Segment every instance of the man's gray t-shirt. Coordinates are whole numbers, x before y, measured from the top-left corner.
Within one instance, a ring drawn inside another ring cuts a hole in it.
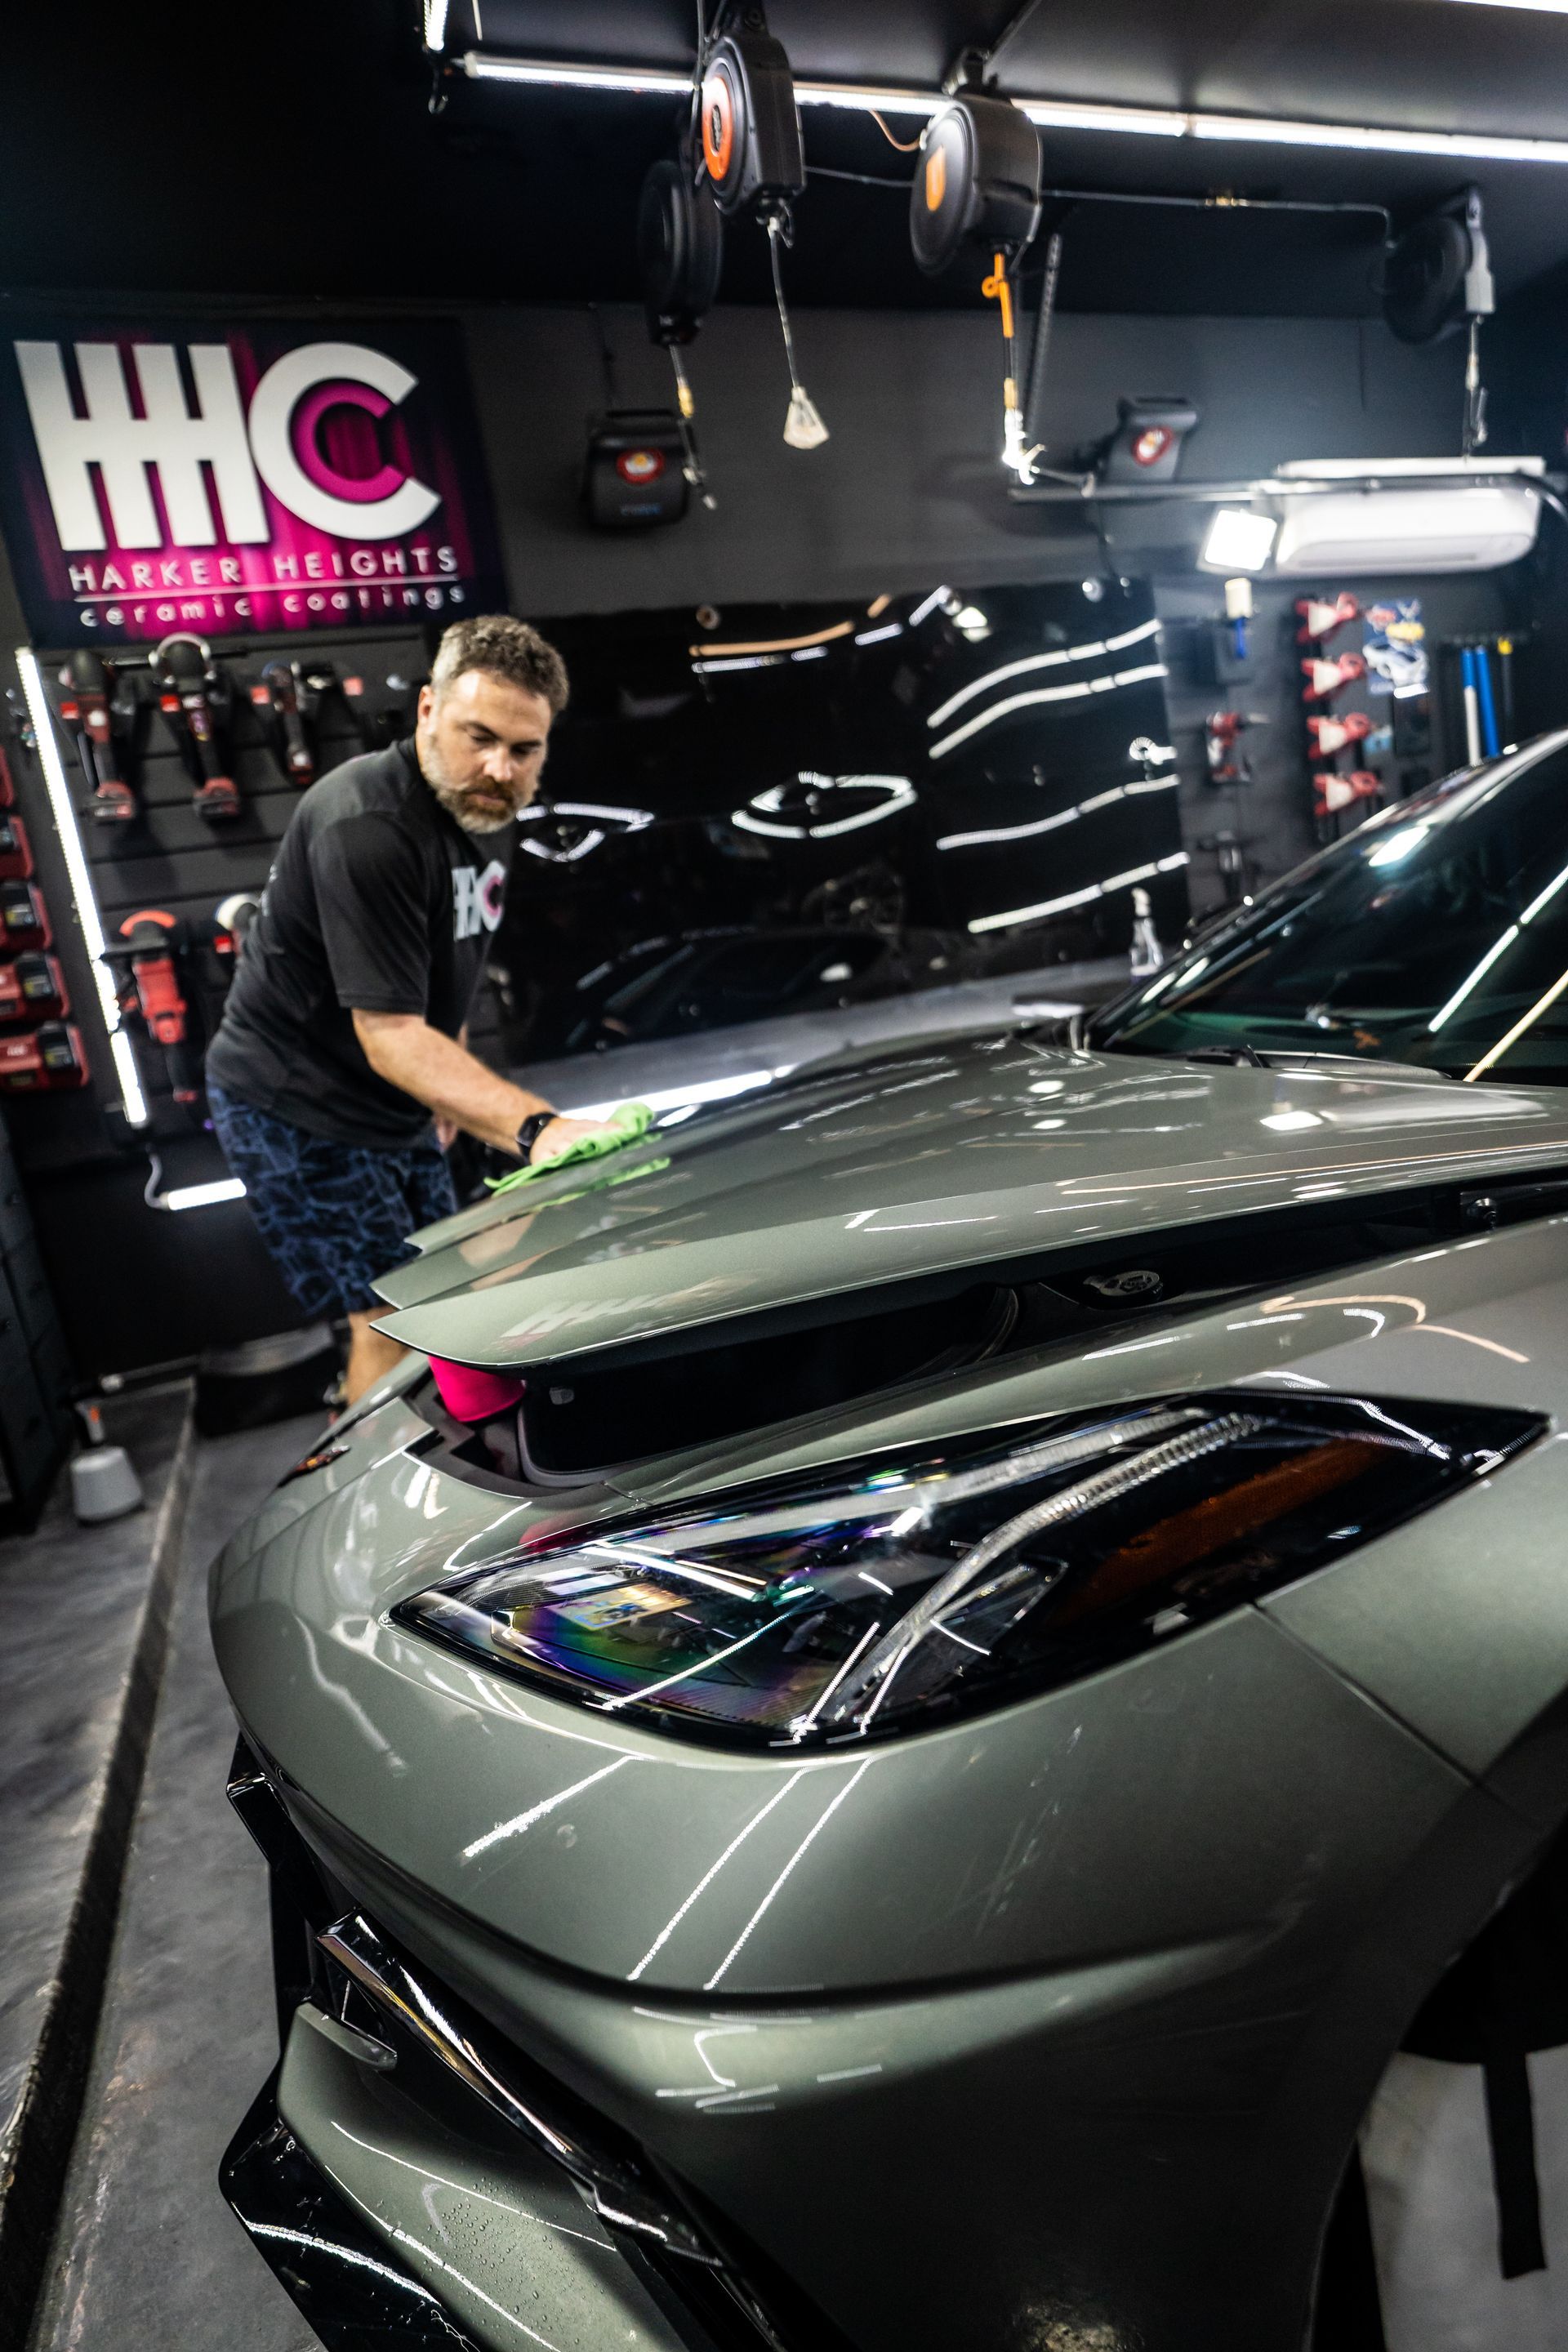
[[[372,1071],[353,1030],[353,1010],[421,1015],[447,1035],[457,1036],[466,1019],[503,905],[514,829],[471,837],[443,809],[419,771],[411,740],[385,751],[356,758],[327,774],[303,795],[285,835],[206,1061],[207,1076],[222,1090],[309,1132],[356,1146],[396,1150],[423,1140],[430,1122],[426,1108]]]

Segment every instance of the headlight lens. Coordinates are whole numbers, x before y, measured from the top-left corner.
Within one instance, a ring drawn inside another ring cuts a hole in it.
[[[1110,1413],[1053,1419],[737,1491],[655,1524],[626,1522],[464,1571],[397,1606],[394,1619],[488,1664],[594,1706],[739,1744],[790,1747],[883,1737],[1064,1684],[1172,1638],[1342,1555],[1491,1469],[1544,1429],[1542,1417],[1515,1411],[1241,1391],[1178,1397]]]

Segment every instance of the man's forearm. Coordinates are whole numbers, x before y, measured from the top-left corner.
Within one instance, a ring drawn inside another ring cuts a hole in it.
[[[479,1139],[502,1150],[512,1150],[517,1129],[524,1119],[552,1108],[542,1097],[502,1078],[460,1045],[417,1016],[354,1011],[354,1029],[368,1062],[381,1077]]]

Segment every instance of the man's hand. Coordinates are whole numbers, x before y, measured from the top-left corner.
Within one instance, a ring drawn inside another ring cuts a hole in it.
[[[529,1164],[536,1166],[563,1152],[581,1139],[604,1133],[605,1129],[604,1123],[568,1116],[557,1116],[541,1131],[532,1147]]]

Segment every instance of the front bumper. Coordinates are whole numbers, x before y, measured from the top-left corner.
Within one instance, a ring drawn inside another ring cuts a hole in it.
[[[839,2352],[838,2333],[784,2288],[787,2315],[775,2317],[695,2205],[625,2133],[556,2082],[354,1909],[338,1915],[348,1891],[310,1850],[242,1739],[231,1772],[228,1793],[269,1863],[283,2057],[227,2149],[220,2178],[225,2195],[270,2268],[327,2346],[357,2352],[425,2346],[513,2352],[521,2337],[554,2352],[603,2352],[628,2344],[660,2352]]]

